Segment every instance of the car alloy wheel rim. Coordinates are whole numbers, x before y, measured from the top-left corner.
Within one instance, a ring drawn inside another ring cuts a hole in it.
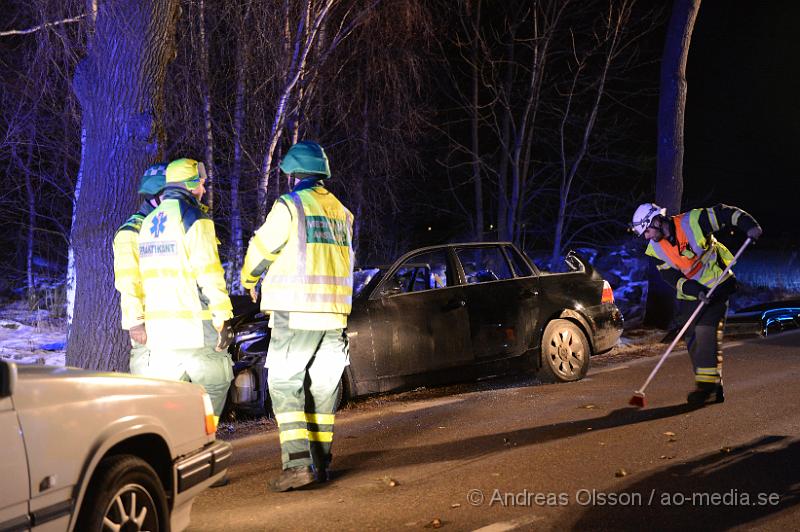
[[[139,484],[127,484],[118,490],[108,507],[107,507],[103,521],[103,532],[159,532],[158,517],[155,503],[147,490]]]
[[[585,363],[585,350],[582,341],[573,334],[571,330],[566,328],[557,331],[551,338],[548,351],[548,359],[553,370],[559,375],[565,378],[573,378],[579,375]]]

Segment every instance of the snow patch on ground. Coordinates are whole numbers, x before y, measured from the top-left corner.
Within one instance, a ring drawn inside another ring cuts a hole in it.
[[[46,310],[27,310],[24,304],[14,303],[0,308],[0,358],[20,364],[35,364],[57,366],[65,366],[66,332],[66,320],[52,318]]]

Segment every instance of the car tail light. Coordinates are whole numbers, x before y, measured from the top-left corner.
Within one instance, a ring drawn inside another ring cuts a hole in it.
[[[604,280],[602,294],[601,299],[601,303],[614,303],[614,296],[613,291],[609,283]]]
[[[205,428],[206,434],[210,435],[216,433],[218,418],[215,416],[210,398],[208,394],[205,393],[202,395],[203,399],[205,424]]]

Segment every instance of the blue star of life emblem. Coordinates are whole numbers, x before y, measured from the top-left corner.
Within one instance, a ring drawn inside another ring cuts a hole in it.
[[[151,234],[156,238],[157,238],[164,232],[167,219],[166,213],[160,212],[157,216],[153,218],[152,223],[150,230]]]

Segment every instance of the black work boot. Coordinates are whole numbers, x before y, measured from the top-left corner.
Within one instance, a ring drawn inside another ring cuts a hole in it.
[[[267,484],[270,490],[274,492],[283,492],[304,487],[313,483],[315,479],[310,466],[300,466],[283,470],[280,476],[270,479]]]
[[[696,389],[688,394],[687,399],[687,403],[691,405],[702,405],[708,403],[712,396],[714,397],[713,403],[720,403],[724,402],[724,394],[722,384],[704,383],[698,383]]]
[[[328,456],[321,460],[320,461],[320,465],[312,465],[312,470],[314,474],[317,483],[324,483],[331,480],[330,464],[332,459],[332,455],[328,455]]]

